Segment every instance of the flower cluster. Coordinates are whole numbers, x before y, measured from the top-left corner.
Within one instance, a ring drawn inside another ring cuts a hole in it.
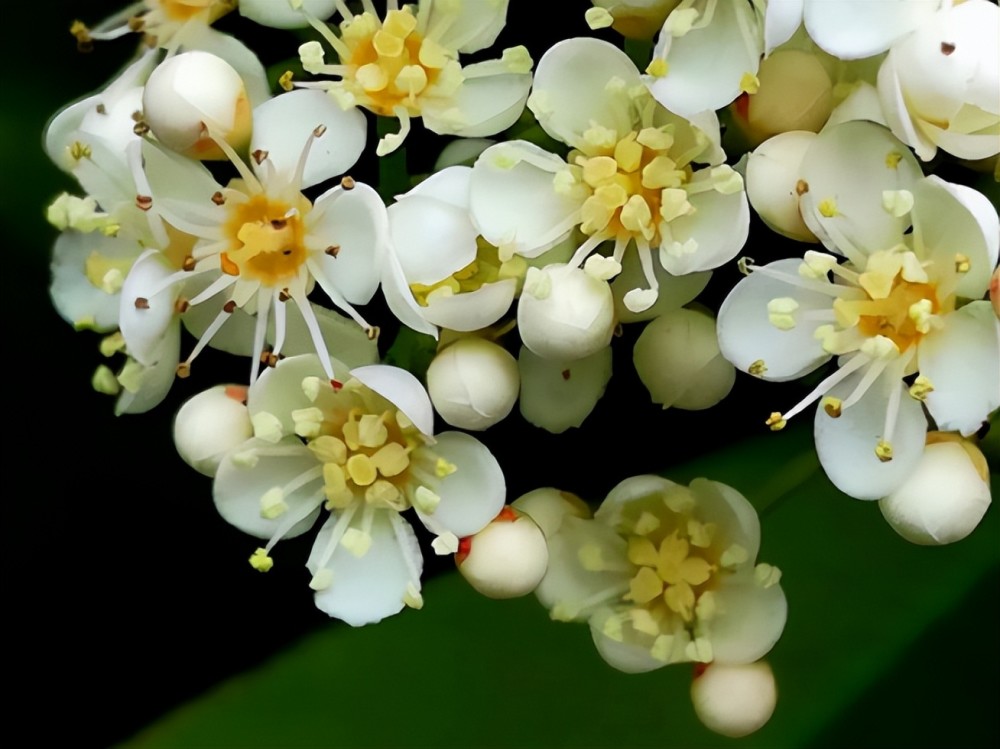
[[[94,389],[117,396],[116,413],[141,413],[165,401],[177,377],[200,381],[202,391],[179,408],[173,435],[182,460],[212,479],[215,506],[227,522],[262,541],[249,564],[267,573],[277,542],[318,529],[306,563],[317,609],[357,627],[422,605],[423,550],[451,556],[474,589],[496,599],[535,592],[555,620],[588,622],[600,657],[627,673],[694,661],[694,710],[711,729],[737,737],[761,727],[775,706],[774,676],[764,658],[783,632],[787,606],[777,567],[757,562],[762,522],[738,489],[704,478],[684,486],[649,473],[620,480],[595,511],[574,495],[540,488],[507,505],[507,481],[484,433],[505,419],[556,434],[582,427],[611,385],[613,350],[631,341],[634,370],[654,405],[689,411],[712,410],[748,377],[787,383],[819,373],[788,410],[762,409],[762,422],[776,432],[815,403],[815,449],[828,479],[846,496],[877,501],[899,535],[922,545],[954,542],[972,533],[989,506],[988,466],[977,444],[1000,405],[1000,219],[975,180],[1000,180],[1000,87],[996,6],[984,0],[859,3],[848,0],[596,0],[584,15],[593,30],[611,27],[629,38],[628,55],[612,32],[559,40],[533,58],[520,43],[480,60],[505,33],[509,0],[423,0],[411,5],[366,0],[146,0],[95,26],[72,25],[80,47],[140,31],[144,42],[133,60],[106,87],[55,114],[43,135],[47,156],[78,183],[80,195],[60,194],[47,209],[59,233],[53,249],[51,295],[58,313],[77,329],[102,333]],[[264,26],[274,42],[265,59],[211,24],[223,18]],[[226,353],[250,359],[245,381],[216,384],[193,361]],[[621,443],[643,430],[640,414],[627,413]],[[438,157],[432,169],[413,156],[425,145]],[[378,120],[379,141],[369,148],[369,119]],[[604,452],[621,447],[602,434]],[[463,431],[439,431],[435,418]]]

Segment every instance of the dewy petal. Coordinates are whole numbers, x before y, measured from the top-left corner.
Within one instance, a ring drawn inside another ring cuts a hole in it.
[[[54,245],[51,266],[52,279],[50,293],[54,306],[61,317],[72,325],[91,328],[101,332],[108,332],[118,327],[120,304],[119,292],[110,293],[99,286],[103,278],[90,278],[87,273],[87,263],[94,257],[120,262],[131,262],[143,252],[140,242],[122,238],[108,237],[98,232],[84,234],[76,231],[65,231],[60,234]],[[109,272],[128,272],[127,266],[124,271],[114,271],[109,267]]]
[[[666,663],[653,657],[649,648],[635,643],[613,639],[603,632],[604,624],[606,619],[615,615],[612,609],[603,609],[595,614],[590,621],[591,634],[596,648],[601,657],[613,668],[628,674],[643,673],[663,667]]]
[[[890,248],[899,243],[909,223],[909,216],[896,217],[882,207],[883,191],[912,190],[915,183],[922,175],[919,165],[908,148],[883,127],[866,121],[851,121],[825,129],[818,135],[804,157],[801,168],[801,177],[808,189],[801,197],[801,210],[808,227],[819,224],[821,234],[845,238],[857,249],[864,252]],[[847,255],[850,248],[830,247]]]
[[[562,159],[526,141],[513,141],[492,146],[484,151],[474,166],[470,189],[470,205],[473,221],[485,239],[496,247],[510,246],[516,253],[530,257],[537,256],[569,234],[566,224],[579,209],[583,201],[557,193],[553,183],[555,175],[568,167]]]
[[[717,613],[707,624],[715,662],[727,664],[752,663],[767,654],[778,640],[784,628],[787,616],[787,601],[780,583],[764,588],[754,582],[752,572],[748,569],[748,574],[725,580],[720,588],[713,591]]]
[[[388,221],[385,206],[378,194],[368,185],[356,182],[351,190],[338,186],[320,196],[313,209],[306,218],[306,244],[312,250],[322,250],[311,254],[310,265],[314,271],[318,269],[317,280],[324,289],[329,286],[341,293],[351,304],[366,304],[372,297],[379,284],[379,261],[387,251],[388,233]],[[340,247],[335,257],[323,251],[330,246]]]
[[[692,214],[678,217],[669,223],[672,240],[684,244],[689,240],[694,240],[697,244],[696,252],[679,255],[661,251],[659,260],[667,272],[678,275],[713,269],[734,258],[744,245],[749,234],[750,212],[745,190],[726,195],[711,190],[689,196],[689,201],[695,210]],[[665,240],[661,250],[670,244],[670,240]]]
[[[857,59],[874,55],[889,49],[893,42],[911,31],[934,14],[942,0],[896,0],[892,2],[871,2],[867,0],[806,0],[804,10],[804,21],[810,37],[825,51],[843,60]]]
[[[323,125],[326,131],[312,143],[305,166],[302,188],[307,188],[342,174],[353,166],[364,149],[367,131],[364,115],[355,108],[344,110],[326,92],[316,89],[297,89],[272,98],[254,109],[250,151],[264,150],[278,173],[288,179],[295,172],[302,150],[316,128]]]
[[[653,97],[669,110],[683,116],[688,116],[707,110],[718,110],[735,100],[741,92],[741,82],[746,74],[756,75],[763,48],[761,30],[751,4],[742,2],[717,2],[713,18],[707,25],[692,29],[683,36],[673,37],[666,31],[662,31],[653,57],[665,57],[668,67],[668,73],[661,77],[647,77],[646,82]],[[745,34],[742,29],[748,29],[751,33]]]
[[[218,31],[206,24],[192,23],[185,28],[183,39],[182,49],[198,50],[211,53],[227,62],[240,75],[251,106],[257,106],[270,98],[270,88],[265,69],[257,56],[245,45],[233,36]]]
[[[981,299],[986,291],[1000,252],[1000,222],[996,209],[986,196],[970,187],[949,183],[933,175],[917,183],[914,190],[914,207],[912,211],[915,242],[918,246],[922,245],[926,256],[923,260],[932,259],[936,263],[953,263],[957,253],[964,255],[969,263],[969,269],[959,277],[956,292],[959,296],[969,299]]]
[[[496,322],[509,309],[517,290],[517,282],[513,279],[507,279],[492,283],[488,283],[473,291],[447,296],[433,296],[429,298],[427,307],[421,308],[424,318],[435,325],[452,330],[463,332],[480,330]]]
[[[470,264],[476,257],[478,232],[471,222],[468,212],[449,203],[430,197],[415,195],[400,200],[388,208],[388,217],[391,240],[405,276],[408,282],[430,286]]]
[[[175,301],[180,283],[172,285],[154,295],[151,293],[161,286],[163,281],[174,273],[163,253],[156,250],[147,250],[136,260],[126,278],[121,290],[119,313],[119,325],[130,355],[142,364],[149,365],[154,361],[154,351],[175,317]]]
[[[736,368],[746,372],[758,361],[762,361],[765,368],[758,376],[771,381],[783,381],[795,379],[817,368],[831,358],[812,334],[816,326],[802,322],[789,330],[781,330],[770,323],[767,305],[772,299],[786,297],[793,292],[800,309],[822,309],[830,307],[832,300],[828,295],[797,288],[761,273],[753,272],[737,284],[722,304],[717,321],[717,332],[722,353]],[[764,267],[798,277],[799,260],[790,258],[771,263]]]
[[[123,388],[116,402],[115,415],[144,413],[155,407],[165,399],[174,381],[176,369],[180,356],[180,345],[181,339],[179,322],[175,321],[168,328],[165,334],[150,354],[151,364],[142,366],[138,391],[132,392]]]
[[[284,436],[294,434],[294,422],[291,415],[292,411],[314,406],[303,390],[302,381],[310,376],[325,382],[327,378],[318,356],[311,353],[286,358],[278,362],[274,368],[268,368],[263,371],[248,393],[247,405],[251,418],[262,412],[267,412],[279,419]],[[331,358],[334,373],[342,383],[351,375],[346,367],[340,362]]]
[[[817,408],[814,425],[815,442],[821,465],[834,485],[846,494],[859,499],[879,499],[889,494],[912,473],[922,454],[927,428],[927,423],[920,402],[908,396],[904,382],[883,375],[870,387],[862,398],[836,418],[829,416],[823,408]],[[889,395],[892,388],[902,389],[897,420],[891,441],[893,456],[889,462],[881,462],[874,451],[883,435]],[[831,389],[829,395],[842,399],[851,394],[864,373],[864,369],[845,378]]]
[[[716,536],[726,545],[739,544],[747,553],[747,563],[752,565],[756,558],[760,543],[760,522],[757,512],[746,498],[736,490],[722,483],[700,478],[692,480],[689,486],[696,498],[695,516],[705,523],[713,523],[717,526]]]
[[[944,317],[942,329],[933,331],[919,343],[919,372],[932,382],[934,390],[927,395],[926,404],[939,429],[946,431],[960,431],[964,436],[976,432],[992,411],[1000,407],[1000,325],[988,301],[975,301]]]
[[[432,514],[423,513],[417,507],[417,513],[426,526],[434,532],[449,531],[460,538],[475,534],[489,523],[503,508],[506,496],[506,486],[503,472],[489,449],[472,436],[461,432],[445,432],[435,436],[436,442],[432,448],[433,452],[456,466],[457,470],[441,479],[435,491],[441,499]]]
[[[376,510],[370,531],[372,542],[364,556],[358,557],[339,543],[326,566],[332,573],[330,586],[315,592],[315,605],[323,612],[356,627],[377,622],[402,610],[409,586],[418,585],[423,562],[416,537],[408,523],[400,518],[394,519],[395,510]],[[319,570],[318,564],[327,547],[337,516],[333,514],[318,534],[306,565],[314,576]]]
[[[612,374],[612,355],[610,347],[605,347],[587,357],[570,361],[551,360],[542,358],[530,351],[526,346],[522,346],[517,359],[521,382],[519,405],[521,415],[529,422],[554,434],[559,434],[572,427],[580,427],[603,395]]]
[[[302,28],[309,26],[307,18],[296,6],[323,21],[331,16],[336,8],[336,0],[303,0],[299,3],[294,3],[282,0],[242,0],[239,4],[239,11],[241,15],[264,26],[283,29]]]
[[[634,121],[630,91],[641,84],[640,74],[626,54],[608,42],[587,37],[562,40],[549,48],[538,63],[528,105],[545,131],[554,138],[572,146],[579,146],[583,141],[583,133],[595,125],[613,130],[620,138],[633,130]]]
[[[261,515],[261,497],[272,488],[283,486],[302,474],[320,466],[312,452],[295,437],[290,437],[277,444],[283,450],[280,456],[267,454],[277,446],[254,437],[226,455],[220,464],[213,483],[213,497],[217,509],[224,519],[242,531],[258,538],[269,539],[281,526],[298,513],[305,512],[308,505],[312,503],[316,506],[300,521],[293,525],[281,538],[289,538],[302,534],[313,525],[322,505],[321,497],[315,497],[322,476],[284,495],[283,500],[289,509],[271,520]]]
[[[622,260],[622,270],[612,282],[611,286],[615,301],[615,311],[617,319],[623,323],[639,322],[653,319],[683,306],[694,300],[707,285],[712,275],[711,271],[698,272],[675,276],[666,271],[658,261],[653,263],[654,276],[658,284],[658,292],[657,301],[649,308],[641,312],[633,312],[626,307],[623,301],[625,294],[636,288],[645,288],[647,283],[637,252],[626,252]]]
[[[467,78],[453,96],[438,102],[430,100],[423,106],[421,115],[426,127],[433,132],[440,134],[452,134],[467,137],[481,137],[493,135],[513,125],[522,114],[532,83],[531,74],[503,72]],[[475,64],[464,68],[465,74],[475,70]],[[481,63],[493,67],[493,62]]]
[[[428,436],[433,435],[433,409],[429,396],[420,381],[409,372],[401,368],[385,365],[371,365],[350,370],[350,375],[393,404],[408,417],[420,432]]]
[[[447,23],[445,30],[433,39],[447,49],[453,49],[466,55],[486,48],[493,44],[505,24],[509,0],[463,0],[458,6],[457,17],[449,19],[448,14],[440,12],[439,6],[433,6],[428,27],[428,36],[435,32],[435,21],[442,15]]]
[[[802,22],[804,0],[773,0],[765,6],[764,25],[764,54],[768,55],[777,47],[790,39]]]

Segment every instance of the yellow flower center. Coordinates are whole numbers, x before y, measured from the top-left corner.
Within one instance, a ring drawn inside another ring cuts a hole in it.
[[[160,10],[165,17],[171,21],[178,22],[184,22],[204,14],[206,23],[210,24],[233,9],[236,4],[235,0],[149,0],[148,4],[151,10]]]
[[[648,535],[633,535],[628,538],[628,559],[639,568],[631,582],[627,598],[640,606],[647,608],[657,622],[667,616],[667,610],[679,615],[686,622],[693,622],[697,600],[709,587],[718,566],[705,558],[714,528],[690,521],[694,533],[678,527],[657,542]]]
[[[522,257],[516,255],[506,262],[500,261],[497,248],[480,237],[477,240],[477,255],[475,260],[446,278],[431,285],[410,284],[410,289],[419,305],[427,307],[432,298],[476,291],[486,284],[510,278],[523,280],[528,265]]]
[[[273,200],[262,194],[258,194],[241,203],[235,203],[223,228],[230,247],[220,254],[221,266],[224,273],[258,281],[266,286],[281,286],[296,274],[308,255],[304,242],[303,216],[312,208],[306,197],[300,195],[294,206],[281,200]]]

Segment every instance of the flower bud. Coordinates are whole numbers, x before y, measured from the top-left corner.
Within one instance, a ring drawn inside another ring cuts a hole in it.
[[[511,411],[517,399],[519,388],[519,376],[517,363],[513,356],[497,344],[477,337],[467,337],[458,340],[437,354],[427,370],[427,383],[429,395],[436,410],[449,425],[470,430],[483,430],[504,419]]]
[[[147,81],[142,99],[144,120],[159,141],[169,148],[195,158],[212,159],[225,157],[207,131],[235,146],[244,145],[249,139],[252,121],[250,105],[241,76],[226,61],[207,52],[191,51],[170,57],[154,70]]]
[[[986,460],[975,445],[956,436],[931,433],[919,463],[906,481],[891,494],[878,502],[886,521],[905,539],[920,545],[941,545],[960,540],[970,534],[980,522],[991,501]]]
[[[553,488],[539,488],[524,494],[511,504],[514,509],[527,515],[536,523],[547,539],[558,530],[564,518],[568,515],[583,518],[591,518],[591,511],[585,502],[574,494]]]
[[[654,403],[662,404],[664,408],[675,407],[688,410],[700,410],[715,405],[729,393],[735,381],[735,368],[721,355],[714,320],[706,314],[682,308],[665,314],[648,324],[636,342],[633,352],[633,360],[637,373],[649,392]]]
[[[691,690],[691,697],[697,716],[706,727],[719,734],[734,738],[745,736],[759,729],[770,719],[776,704],[776,686],[773,672],[767,662],[759,661],[755,663],[735,665],[712,663],[693,679]]]
[[[525,514],[508,507],[484,528],[474,535],[461,540],[456,560],[460,573],[478,592],[490,598],[501,599],[523,596],[533,591],[545,575],[548,562],[548,551],[544,535],[532,519]]]
[[[174,420],[173,436],[176,448],[181,458],[194,469],[207,476],[214,476],[219,464],[226,453],[254,435],[248,410],[245,404],[246,387],[220,385],[197,394],[182,405]]]
[[[994,271],[990,281],[989,290],[989,294],[992,306],[996,316],[1000,319],[1000,266],[994,270]]]
[[[552,264],[541,270],[534,268],[528,270],[517,313],[518,327],[523,343],[538,356],[549,359],[576,360],[590,355],[609,345],[615,324],[613,297],[608,283],[592,276],[581,269],[560,264]]]
[[[809,187],[800,178],[801,166],[804,156],[816,137],[815,133],[804,131],[788,131],[770,138],[755,149],[749,156],[746,171],[746,190],[749,201],[766,225],[779,234],[799,241],[818,242],[816,236],[807,228],[800,214],[799,197]]]
[[[747,121],[751,140],[759,142],[773,135],[790,131],[803,131],[818,132],[826,122],[833,108],[832,82],[826,70],[816,55],[796,50],[782,50],[774,53],[762,61],[758,72],[759,90],[748,98]]]

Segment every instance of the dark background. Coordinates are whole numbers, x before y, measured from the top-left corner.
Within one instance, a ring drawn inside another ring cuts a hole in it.
[[[58,108],[104,84],[127,59],[135,43],[130,39],[97,45],[95,52],[81,56],[66,29],[76,16],[93,23],[122,6],[115,2],[58,0],[31,8],[31,24],[8,24],[3,64],[2,150],[0,220],[3,229],[7,304],[5,463],[8,475],[5,562],[9,663],[17,693],[15,719],[36,738],[93,747],[115,743],[223,679],[258,664],[305,633],[334,625],[313,607],[304,570],[293,561],[308,555],[309,538],[283,543],[281,564],[266,576],[254,572],[245,561],[255,542],[220,520],[211,503],[211,481],[189,470],[175,454],[170,437],[171,415],[185,398],[216,382],[244,378],[245,363],[214,352],[204,354],[195,378],[177,382],[167,401],[150,414],[115,418],[111,400],[92,391],[88,379],[100,360],[96,334],[76,333],[54,313],[47,296],[49,250],[57,232],[43,221],[43,207],[61,190],[75,191],[73,181],[49,164],[39,146],[44,123]],[[596,501],[623,476],[663,469],[707,448],[689,436],[707,423],[716,446],[760,432],[759,415],[798,398],[804,384],[779,388],[742,377],[723,409],[700,414],[661,411],[650,403],[629,362],[636,329],[615,342],[615,374],[609,392],[584,428],[556,437],[529,426],[516,415],[484,437],[505,468],[511,499],[537,485],[557,485]],[[822,738],[820,745],[991,746],[1000,739],[995,711],[1000,653],[995,639],[981,643],[970,660],[940,643],[961,641],[969,618],[1000,622],[1000,579],[993,573],[963,606],[912,648],[910,656]],[[584,2],[560,4],[559,26],[538,18],[537,4],[513,0],[509,28],[496,47],[526,42],[536,61],[554,40],[591,33],[583,21]],[[295,38],[243,21],[234,15],[217,26],[236,33],[268,62],[295,55]],[[411,170],[428,169],[442,142],[423,135],[418,124],[408,146]],[[761,261],[790,249],[756,224],[752,236],[767,238],[746,252]],[[718,271],[702,300],[715,307],[738,277],[734,268]],[[941,715],[941,719],[908,726],[886,716]],[[370,181],[377,179],[368,154],[353,176]],[[389,329],[387,312],[376,304],[370,317]],[[969,717],[955,722],[972,704],[980,707]],[[596,450],[609,459],[590,464]]]

